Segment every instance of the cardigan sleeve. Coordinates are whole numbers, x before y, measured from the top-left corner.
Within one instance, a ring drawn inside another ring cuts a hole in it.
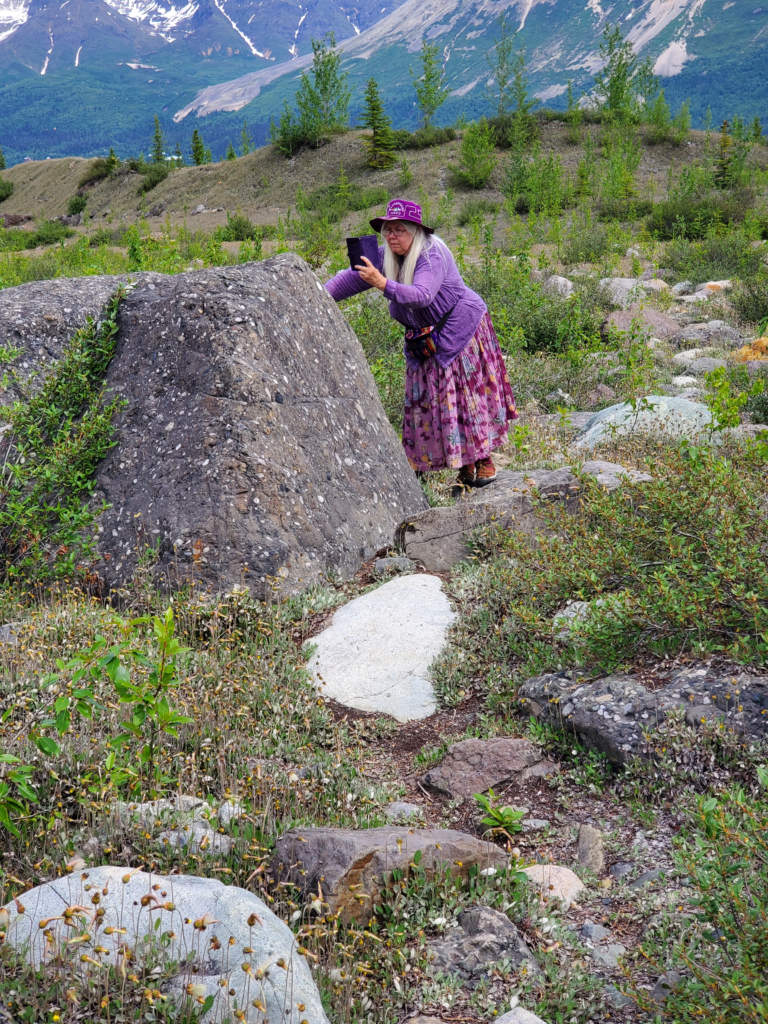
[[[405,285],[388,279],[383,294],[387,299],[405,307],[422,308],[432,304],[445,279],[447,270],[445,261],[439,249],[433,249],[421,255],[417,262],[412,285]]]

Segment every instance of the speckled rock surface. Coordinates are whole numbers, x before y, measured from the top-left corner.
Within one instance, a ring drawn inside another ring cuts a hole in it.
[[[419,781],[426,788],[453,798],[471,799],[474,794],[486,792],[491,787],[497,788],[512,783],[523,782],[533,777],[543,778],[558,771],[558,765],[545,756],[543,749],[523,738],[494,737],[490,739],[467,739],[454,744],[449,747],[440,765],[426,772]]]
[[[692,324],[675,333],[670,339],[670,345],[677,349],[687,349],[704,345],[736,350],[747,342],[741,333],[736,329],[719,320],[714,320],[703,323]]]
[[[640,331],[645,338],[655,337],[663,341],[670,338],[681,330],[678,322],[652,307],[613,311],[601,326],[601,331],[605,337],[611,332],[611,328],[620,332],[629,332],[632,328],[633,322],[637,323]]]
[[[456,975],[470,982],[488,975],[490,968],[501,960],[508,961],[513,970],[521,969],[522,974],[539,975],[541,971],[536,961],[516,927],[503,912],[484,906],[477,906],[463,910],[458,916],[459,927],[451,930],[445,935],[428,943],[433,969]]]
[[[685,707],[687,724],[695,727],[714,716],[722,721],[723,727],[756,740],[768,739],[768,677],[750,675],[738,667],[733,674],[701,667],[674,672],[667,684],[655,691],[648,690],[637,677],[630,675],[611,675],[585,685],[565,674],[551,673],[531,678],[522,685],[519,698],[521,709],[556,728],[575,732],[588,747],[605,753],[612,762],[621,765],[637,756],[650,757],[654,747],[644,736],[644,731],[662,722],[670,708]]]
[[[97,322],[108,302],[121,285],[142,285],[150,281],[161,281],[165,275],[144,272],[117,276],[102,275],[38,281],[0,290],[0,344],[19,350],[19,356],[4,365],[4,370],[13,371],[19,382],[10,381],[5,388],[0,382],[0,404],[9,404],[24,397],[20,386],[36,376],[39,382],[52,365],[59,360],[73,334],[85,325],[89,317]]]
[[[156,549],[152,570],[153,584],[171,588],[194,580],[198,591],[222,591],[241,584],[266,593],[271,577],[292,592],[318,581],[329,568],[347,577],[390,541],[395,527],[405,515],[428,505],[384,412],[360,344],[337,307],[308,266],[294,254],[283,254],[258,263],[208,269],[163,278],[137,288],[121,303],[118,348],[107,375],[107,390],[127,403],[116,417],[119,441],[100,466],[95,500],[112,506],[100,521],[98,569],[108,591],[126,584],[149,547]]]
[[[572,443],[574,450],[589,451],[603,441],[607,440],[615,433],[622,436],[634,433],[658,433],[673,437],[695,438],[706,430],[712,419],[711,413],[705,405],[680,398],[658,395],[649,395],[646,399],[646,405],[633,409],[629,402],[623,402],[599,411]]]

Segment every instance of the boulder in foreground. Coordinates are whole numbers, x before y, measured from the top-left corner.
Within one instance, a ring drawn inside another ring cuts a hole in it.
[[[481,870],[506,867],[509,859],[500,848],[471,835],[448,829],[424,829],[391,826],[378,828],[355,830],[327,828],[295,829],[278,840],[272,864],[272,872],[282,880],[288,880],[298,885],[306,897],[318,896],[318,885],[333,914],[340,909],[342,922],[367,923],[380,894],[383,876],[395,868],[405,868],[419,854],[419,867],[431,877],[438,866],[447,865],[458,876],[466,878],[470,867],[477,866]]]
[[[148,558],[154,584],[174,587],[194,582],[199,590],[221,591],[242,584],[264,594],[275,579],[291,592],[318,582],[329,569],[348,576],[386,544],[403,516],[428,504],[385,413],[359,341],[311,269],[296,255],[283,254],[259,263],[209,269],[159,278],[133,290],[120,305],[118,347],[107,374],[107,390],[126,402],[116,418],[119,441],[100,466],[95,498],[111,505],[100,521],[98,569],[108,589],[120,588],[132,577],[140,558]]]
[[[162,876],[115,866],[104,866],[66,876],[31,890],[22,896],[23,915],[15,903],[8,904],[7,944],[24,952],[29,962],[41,966],[76,935],[92,936],[75,945],[75,963],[84,954],[112,969],[126,963],[120,951],[126,946],[138,954],[146,939],[171,932],[165,956],[181,965],[169,988],[181,1004],[188,1002],[187,985],[200,985],[215,1002],[201,1018],[204,1022],[219,1021],[231,1014],[234,999],[246,1014],[244,1021],[257,1023],[266,1017],[288,1024],[300,1024],[301,1020],[327,1024],[327,1018],[305,958],[297,953],[295,935],[256,895],[213,879],[182,875]],[[73,907],[74,928],[67,928],[62,918],[65,908]],[[266,1015],[251,1006],[257,998],[266,1005]],[[261,981],[254,976],[259,967],[267,967]],[[96,946],[110,950],[110,955],[98,952]],[[53,947],[45,935],[53,933]],[[49,920],[46,928],[39,927],[42,920]],[[190,1008],[200,1010],[196,1002]]]

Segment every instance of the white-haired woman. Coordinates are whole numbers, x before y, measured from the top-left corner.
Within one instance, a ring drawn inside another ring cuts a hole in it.
[[[511,386],[487,308],[481,297],[466,286],[446,244],[434,235],[434,229],[423,225],[420,205],[406,200],[392,200],[385,215],[370,222],[375,231],[381,232],[384,245],[379,249],[379,268],[363,257],[363,264],[338,274],[325,285],[337,302],[370,288],[378,288],[390,302],[390,315],[406,328],[406,379],[403,444],[411,466],[420,473],[449,467],[459,469],[459,483],[466,486],[485,486],[497,477],[491,453],[507,440],[509,422],[517,417]]]

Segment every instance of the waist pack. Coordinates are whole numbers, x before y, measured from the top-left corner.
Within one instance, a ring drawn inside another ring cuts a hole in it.
[[[405,334],[405,341],[407,352],[421,363],[435,354],[437,350],[436,343],[436,337],[456,307],[452,307],[448,312],[444,314],[436,324],[423,327],[407,328]]]

